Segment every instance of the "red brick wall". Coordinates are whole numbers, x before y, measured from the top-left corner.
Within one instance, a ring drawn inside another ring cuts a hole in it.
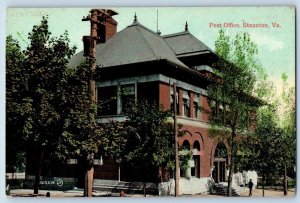
[[[210,109],[207,97],[203,95],[201,95],[202,101],[202,106],[203,110],[200,115],[201,115],[200,118],[200,120],[205,122],[209,122],[209,115]]]
[[[169,110],[170,108],[170,85],[165,83],[159,83],[159,104],[163,106],[165,108],[163,109]]]
[[[106,41],[112,37],[117,31],[117,24],[114,20],[110,19],[108,19],[106,23],[106,34],[105,38],[106,36]]]
[[[95,165],[94,168],[94,178],[97,179],[105,179],[114,180],[118,180],[118,165],[115,160],[116,159],[111,159],[103,157],[103,165]]]
[[[178,98],[179,102],[178,100],[179,106],[179,114],[178,115],[182,116],[183,114],[183,90],[180,88],[177,88],[177,92],[178,90],[179,89],[179,93]]]
[[[190,99],[190,116],[191,118],[195,118],[194,109],[194,93],[190,91],[189,93]]]
[[[211,165],[213,161],[214,148],[213,145],[214,143],[212,139],[208,137],[206,130],[207,129],[197,127],[184,125],[181,129],[187,131],[187,132],[183,137],[179,137],[179,146],[181,146],[186,139],[189,142],[191,151],[193,149],[193,145],[196,140],[200,143],[200,177],[207,177],[210,175],[210,171]]]

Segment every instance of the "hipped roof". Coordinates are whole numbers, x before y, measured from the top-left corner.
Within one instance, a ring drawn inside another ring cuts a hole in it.
[[[96,49],[96,65],[101,68],[131,64],[150,61],[165,60],[170,62],[176,66],[180,66],[180,68],[189,69],[183,62],[179,60],[179,57],[191,54],[199,54],[208,52],[213,53],[207,46],[187,31],[182,32],[169,35],[161,36],[141,24],[135,19],[133,23],[126,28],[112,36],[107,42],[103,43],[97,44]],[[71,67],[75,67],[81,63],[84,59],[82,50],[71,58],[70,65]]]
[[[185,55],[204,52],[209,52],[213,53],[213,51],[209,48],[202,42],[194,36],[187,30],[182,32],[162,36],[169,46],[177,56],[178,57],[180,57],[180,55]]]

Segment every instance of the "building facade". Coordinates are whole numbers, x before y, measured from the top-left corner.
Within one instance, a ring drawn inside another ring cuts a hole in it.
[[[95,82],[95,90],[97,101],[101,106],[98,115],[98,123],[106,123],[112,120],[120,122],[125,121],[124,110],[128,105],[128,101],[146,100],[154,104],[158,104],[166,110],[172,110],[174,106],[174,100],[176,96],[177,122],[183,125],[182,129],[186,132],[184,136],[177,138],[180,149],[191,152],[192,156],[187,169],[181,169],[181,193],[190,194],[208,191],[210,182],[226,182],[228,159],[227,154],[228,144],[224,142],[217,142],[208,136],[209,119],[212,114],[222,123],[226,124],[226,112],[231,111],[228,107],[213,101],[209,101],[206,89],[211,82],[210,77],[213,73],[213,64],[218,58],[214,52],[189,32],[187,23],[181,32],[168,35],[162,35],[142,25],[135,15],[133,23],[117,33],[117,22],[111,17],[106,19],[105,23],[101,25],[97,33],[99,37],[96,46],[92,51],[88,48],[74,56],[70,62],[70,67],[75,67],[83,61],[88,52],[95,51],[96,67],[98,76]],[[130,169],[123,167],[120,172],[115,160],[103,157],[104,164],[95,166],[94,179],[99,180],[110,180],[133,181],[138,178],[139,174],[134,172]],[[76,169],[69,165],[69,169],[63,175],[73,177],[80,173],[80,169]],[[175,82],[177,87],[176,92],[172,89]],[[164,179],[168,181],[171,177]]]
[[[127,104],[123,101],[146,100],[160,105],[167,110],[172,110],[175,93],[177,100],[177,115],[178,123],[183,125],[182,129],[186,132],[184,136],[179,138],[178,142],[180,147],[192,152],[192,158],[189,169],[181,170],[181,177],[201,179],[213,177],[216,182],[224,182],[226,175],[226,169],[228,162],[227,157],[214,152],[226,151],[226,143],[217,143],[207,135],[207,131],[209,124],[209,114],[212,110],[224,122],[227,108],[215,103],[211,106],[208,102],[206,89],[210,81],[209,77],[213,71],[212,64],[217,58],[213,51],[189,32],[187,23],[183,29],[184,31],[168,35],[162,35],[149,29],[141,24],[135,16],[133,23],[123,30],[117,33],[110,23],[107,31],[108,39],[96,45],[96,64],[98,68],[99,79],[96,84],[98,103],[104,103],[99,112],[98,123],[104,123],[113,120],[122,122],[125,118],[122,113]],[[117,179],[117,167],[107,173],[103,164],[100,171],[95,173],[95,178],[103,179]],[[85,60],[81,51],[71,59],[71,65],[75,67],[80,61]],[[173,93],[173,83],[177,83],[177,92]],[[117,26],[117,22],[112,25]]]

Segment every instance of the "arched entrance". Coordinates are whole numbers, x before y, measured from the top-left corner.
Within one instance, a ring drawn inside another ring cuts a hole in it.
[[[213,178],[216,183],[223,182],[227,181],[226,180],[226,174],[227,156],[227,149],[224,143],[219,143],[216,148],[215,150],[214,163],[214,169],[212,175]]]

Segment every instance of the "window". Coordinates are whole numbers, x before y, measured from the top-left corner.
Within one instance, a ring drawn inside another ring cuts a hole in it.
[[[189,163],[189,157],[188,155],[190,151],[190,145],[188,140],[184,140],[184,141],[181,147],[182,149],[182,153],[179,157],[180,161],[180,177],[185,177],[189,176],[188,173],[189,165],[188,167]]]
[[[199,178],[200,178],[200,145],[199,141],[196,140],[193,145],[193,166],[191,168],[191,176],[193,176]]]
[[[171,87],[170,102],[170,107],[171,111],[174,111],[174,92],[172,88]],[[179,99],[178,95],[179,95],[177,91],[176,93],[176,104],[177,102],[176,107],[177,115],[179,115]]]
[[[135,89],[135,84],[130,84],[128,85],[122,85],[120,88],[120,112],[121,114],[125,112],[130,106],[134,104],[136,100]]]
[[[225,115],[225,111],[226,111],[223,104],[220,102],[215,102],[213,99],[210,103],[211,111],[211,118],[216,122],[221,123],[219,124],[224,124],[226,122],[225,119],[226,118]]]
[[[199,108],[198,101],[199,103],[199,98],[197,94],[194,94],[194,98],[193,105],[194,116],[195,118],[199,118]]]
[[[112,86],[108,87],[104,87],[98,88],[98,106],[97,111],[98,109],[98,115],[116,115],[117,113],[117,86]]]
[[[182,107],[183,111],[183,115],[186,117],[189,117],[190,115],[190,98],[187,91],[183,91],[183,109]]]
[[[217,110],[216,103],[213,99],[210,103],[211,112],[210,115],[213,119],[216,119],[217,117]]]
[[[191,168],[191,176],[195,177],[200,178],[200,155],[194,155],[193,157],[193,161],[194,163],[192,167]]]
[[[113,115],[121,114],[133,104],[136,100],[136,84],[129,84],[127,85],[103,87],[98,88],[98,115],[102,116]]]

